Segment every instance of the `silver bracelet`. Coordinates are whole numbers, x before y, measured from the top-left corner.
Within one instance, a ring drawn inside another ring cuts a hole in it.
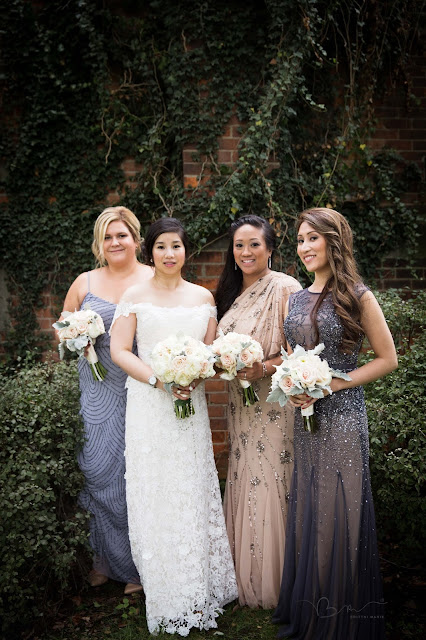
[[[262,376],[263,378],[267,376],[268,375],[267,368],[265,362],[262,362],[263,376]]]

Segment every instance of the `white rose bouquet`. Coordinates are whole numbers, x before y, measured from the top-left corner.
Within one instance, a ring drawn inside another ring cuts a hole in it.
[[[105,333],[104,323],[101,316],[86,305],[85,308],[73,313],[64,311],[62,315],[64,319],[54,323],[52,326],[56,329],[59,339],[58,351],[61,359],[64,357],[66,348],[72,352],[76,352],[79,357],[86,357],[90,365],[94,380],[103,381],[107,373],[106,369],[99,361],[94,346],[97,337]]]
[[[151,364],[155,376],[164,383],[166,390],[170,392],[173,384],[185,387],[191,384],[194,380],[199,378],[206,379],[215,375],[214,364],[215,358],[210,347],[201,341],[186,335],[179,333],[170,336],[164,340],[156,344],[151,354]],[[190,397],[184,400],[175,399],[174,404],[176,418],[185,418],[194,414],[194,408]]]
[[[245,367],[252,367],[255,362],[262,362],[264,356],[262,346],[250,336],[234,332],[230,332],[225,334],[220,330],[219,337],[212,343],[212,348],[217,357],[216,364],[225,371],[219,375],[222,379],[231,380],[235,378],[238,371]],[[239,380],[241,386],[243,390],[244,402],[244,406],[250,406],[259,400],[257,395],[250,382],[245,380]]]
[[[332,395],[330,384],[333,377],[340,378],[346,380],[351,380],[349,375],[338,370],[330,368],[327,361],[318,356],[326,346],[322,343],[307,351],[298,344],[291,355],[287,354],[285,350],[281,349],[283,363],[276,368],[276,372],[272,376],[270,393],[267,398],[267,402],[279,402],[280,406],[284,406],[292,395],[306,394],[313,398],[323,398],[325,389]],[[305,431],[306,430],[314,434],[317,430],[317,426],[314,411],[314,406],[310,405],[307,409],[301,409]]]

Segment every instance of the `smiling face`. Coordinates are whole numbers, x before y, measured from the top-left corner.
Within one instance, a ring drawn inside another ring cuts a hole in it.
[[[299,228],[297,238],[297,253],[309,272],[322,273],[331,273],[331,269],[329,263],[327,255],[327,242],[324,236],[316,231],[309,223],[303,222]]]
[[[110,223],[107,227],[103,244],[103,254],[108,264],[115,264],[133,260],[136,260],[136,250],[138,245],[126,224],[119,219]]]
[[[242,226],[236,230],[233,240],[233,252],[235,261],[237,265],[242,271],[243,275],[255,279],[259,278],[269,272],[268,260],[271,255],[272,251],[267,248],[264,236],[262,229],[247,224]]]
[[[160,235],[155,240],[152,251],[152,258],[156,269],[162,273],[167,274],[175,274],[181,271],[185,262],[185,247],[181,238],[177,232],[168,232]]]

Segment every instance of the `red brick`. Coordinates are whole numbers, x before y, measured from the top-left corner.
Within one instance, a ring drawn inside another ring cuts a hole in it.
[[[220,431],[222,430],[227,431],[227,422],[226,418],[218,418],[212,417],[210,421],[210,424],[211,430],[216,430]]]
[[[217,379],[208,379],[210,380],[206,380],[205,387],[207,392],[222,392],[226,391],[227,386],[227,382],[223,380]]]
[[[419,151],[406,151],[401,153],[401,154],[407,161],[418,162],[422,161],[425,154]]]
[[[212,403],[217,405],[221,404],[227,406],[228,402],[228,393],[226,392],[217,392],[208,394],[209,400]]]
[[[407,118],[400,118],[390,117],[388,118],[381,118],[381,123],[385,128],[389,129],[393,129],[393,130],[402,128],[407,129],[411,128],[411,119]]]
[[[193,159],[194,154],[195,156],[196,151],[194,150],[184,150],[182,156],[184,165],[187,163],[198,163],[198,161]]]
[[[121,195],[116,192],[110,192],[107,196],[106,200],[108,205],[113,206],[119,203],[121,199]]]
[[[215,417],[219,417],[221,418],[225,416],[225,407],[220,405],[210,405],[208,408],[209,416],[213,418]]]
[[[399,137],[399,131],[397,130],[388,130],[384,128],[378,128],[374,134],[373,139],[390,140],[398,139]]]
[[[238,137],[223,137],[218,140],[219,145],[219,149],[226,150],[237,150],[240,142],[240,138]]]
[[[230,125],[240,125],[242,124],[238,117],[236,115],[232,115],[229,120],[228,123]]]
[[[412,147],[414,151],[425,151],[426,153],[426,139],[424,139],[420,141],[413,141],[412,143]]]
[[[55,321],[55,319],[48,317],[50,318],[44,317],[38,317],[37,320],[38,320],[38,324],[41,330],[46,331],[54,332],[54,329],[52,329],[52,325]]]
[[[425,130],[401,129],[399,131],[399,136],[401,140],[408,140],[417,139],[421,138],[426,139],[426,128]]]
[[[199,176],[199,175],[201,171],[201,164],[199,163],[187,162],[189,163],[184,163],[183,168],[185,177],[186,176]]]
[[[227,463],[228,453],[228,446],[226,442],[215,442],[214,445],[214,450],[216,454],[224,454],[224,456],[223,456],[226,460]]]
[[[413,146],[413,144],[411,140],[394,140],[387,144],[396,150],[403,151],[411,151]]]
[[[408,287],[411,288],[412,286],[412,282],[411,280],[399,279],[390,279],[385,281],[387,287],[398,288]]]
[[[212,434],[212,439],[214,444],[223,443],[227,442],[226,433],[223,431],[214,431]]]
[[[199,263],[219,263],[224,264],[224,252],[216,251],[211,251],[207,250],[196,256],[193,258],[194,262]]]
[[[233,161],[232,155],[233,155],[231,151],[223,150],[219,150],[217,154],[218,163],[221,164],[231,164]]]
[[[220,276],[224,267],[220,264],[215,264],[213,265],[205,265],[205,275],[208,276]]]
[[[195,280],[195,284],[202,286],[210,290],[215,286],[216,282],[214,279],[198,278]]]
[[[193,176],[185,176],[184,179],[184,188],[188,189],[190,188],[194,188],[194,189],[199,185],[199,181],[197,177]]]

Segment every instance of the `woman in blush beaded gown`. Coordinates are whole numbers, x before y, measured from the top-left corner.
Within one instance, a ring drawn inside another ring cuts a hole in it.
[[[125,384],[126,374],[111,360],[109,330],[118,301],[129,286],[142,282],[152,277],[152,269],[137,260],[140,253],[140,222],[130,210],[121,206],[106,208],[98,217],[94,226],[94,237],[92,248],[99,268],[79,275],[70,287],[64,302],[64,311],[73,312],[87,305],[102,316],[106,332],[97,338],[95,347],[99,360],[107,369],[107,376],[102,382],[94,380],[87,360],[83,358],[78,363],[81,395],[81,412],[84,423],[84,445],[78,456],[79,465],[85,476],[85,486],[80,495],[80,503],[91,515],[89,540],[94,554],[92,570],[87,578],[92,586],[104,584],[109,578],[125,583],[125,594],[142,590],[137,570],[132,560],[129,539],[124,475],[125,471],[124,444],[126,393]]]
[[[331,367],[347,372],[351,381],[334,378],[331,383],[332,394],[316,401],[307,395],[293,396],[291,402],[297,407],[294,428],[294,469],[290,499],[285,555],[280,598],[273,620],[280,625],[278,637],[305,640],[382,640],[384,636],[384,611],[368,460],[369,450],[367,419],[362,385],[375,380],[397,368],[397,359],[393,340],[380,307],[371,291],[362,283],[353,257],[351,228],[343,216],[332,209],[319,208],[304,211],[297,220],[297,253],[308,271],[316,276],[311,286],[290,296],[286,313],[285,332],[290,353],[298,344],[307,349],[324,342],[325,348],[320,357],[326,359]],[[304,430],[299,409],[313,404],[319,431],[313,434]],[[357,369],[357,358],[365,334],[376,357]]]
[[[148,629],[153,635],[162,632],[186,636],[193,627],[204,630],[217,627],[216,619],[225,605],[238,597],[235,574],[226,531],[203,382],[195,381],[188,387],[172,386],[173,394],[180,401],[191,396],[195,414],[183,419],[176,418],[173,397],[156,377],[151,366],[151,353],[157,343],[179,332],[210,344],[215,336],[217,322],[213,296],[207,289],[183,280],[182,275],[188,244],[186,234],[180,222],[173,218],[162,218],[151,225],[145,237],[145,252],[155,272],[151,280],[129,289],[118,306],[111,333],[111,353],[115,362],[129,374],[126,419],[126,483],[130,539],[133,557],[140,574],[146,598],[146,613]],[[132,346],[136,334],[138,357],[133,353]]]
[[[246,215],[233,222],[230,229],[230,240],[225,267],[219,282],[216,297],[219,319],[219,327],[224,333],[235,332],[249,335],[261,343],[264,353],[264,361],[239,372],[238,377],[252,382],[260,401],[249,407],[244,406],[239,379],[229,382],[228,424],[230,447],[224,506],[227,527],[236,569],[240,604],[252,607],[274,608],[278,602],[284,547],[288,499],[293,462],[293,430],[294,410],[290,407],[278,408],[266,403],[270,385],[270,376],[275,370],[274,365],[281,364],[280,348],[284,343],[283,325],[285,304],[290,294],[300,289],[300,284],[291,276],[271,270],[271,259],[275,244],[275,231],[265,219],[254,215]]]

